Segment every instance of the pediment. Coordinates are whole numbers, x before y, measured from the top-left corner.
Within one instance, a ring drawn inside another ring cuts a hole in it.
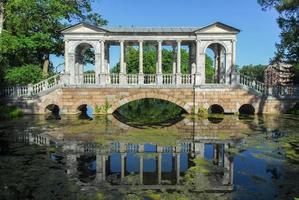
[[[106,30],[101,28],[84,23],[79,23],[81,24],[77,24],[67,28],[63,30],[62,31],[63,34],[68,33],[91,33],[89,34],[96,33],[103,33],[107,32]]]
[[[216,33],[223,34],[229,33],[230,34],[236,34],[240,32],[240,30],[235,28],[219,22],[217,22],[215,23],[210,25],[199,29],[196,31],[195,32],[195,33],[202,34],[210,33],[212,34]]]

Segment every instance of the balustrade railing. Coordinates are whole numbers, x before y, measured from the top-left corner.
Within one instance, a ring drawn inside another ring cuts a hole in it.
[[[245,75],[239,74],[238,77],[239,75],[238,83],[256,91],[257,92],[263,95],[278,97],[298,97],[299,95],[299,87],[293,86],[284,86],[280,85],[274,86],[267,86],[267,85],[252,78]]]
[[[53,87],[59,84],[60,77],[59,73],[58,75],[53,76],[38,83],[33,85],[31,84],[23,86],[10,86],[2,89],[1,92],[1,96],[27,96],[34,95]]]
[[[149,84],[147,85],[156,84],[156,74],[145,74],[144,77],[144,84]]]
[[[131,85],[134,84],[138,84],[138,75],[136,74],[127,74],[127,83]]]
[[[239,77],[239,82],[240,84],[248,87],[249,88],[253,89],[257,92],[262,94],[266,94],[268,93],[268,89],[267,85],[248,76],[240,74]]]
[[[29,95],[33,94],[37,94],[48,89],[53,87],[59,84],[60,76],[58,73],[57,75],[55,75],[36,84],[32,86],[32,91],[28,93],[30,94]]]
[[[175,76],[172,74],[163,74],[162,77],[162,84],[167,85],[169,85],[175,83],[175,78],[174,80]]]
[[[111,85],[119,84],[119,74],[110,74],[109,78],[108,83],[113,84]]]
[[[86,84],[95,84],[96,82],[95,73],[84,73],[83,78],[83,83]]]
[[[190,74],[182,74],[182,83],[183,85],[192,84],[193,80],[192,82],[192,75]]]

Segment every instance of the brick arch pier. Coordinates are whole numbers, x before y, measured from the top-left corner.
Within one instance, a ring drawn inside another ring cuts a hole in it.
[[[124,88],[117,87],[97,88],[90,88],[62,87],[54,90],[42,95],[37,96],[32,99],[18,100],[18,104],[22,103],[22,107],[25,113],[34,114],[44,114],[48,105],[53,104],[58,105],[62,114],[75,114],[79,113],[78,108],[82,104],[91,105],[94,109],[96,105],[103,106],[107,101],[110,106],[108,113],[111,114],[119,107],[129,102],[140,99],[147,98],[155,98],[169,101],[183,108],[189,113],[194,109],[195,113],[200,108],[208,109],[211,105],[215,104],[219,105],[223,108],[225,113],[237,113],[243,104],[248,104],[252,105],[257,113],[278,113],[284,111],[293,105],[295,101],[284,100],[273,98],[265,98],[243,89],[239,88],[234,88],[227,86],[229,87],[211,88],[196,88],[194,89],[190,87],[180,88],[149,88],[151,87],[139,88],[130,87]]]

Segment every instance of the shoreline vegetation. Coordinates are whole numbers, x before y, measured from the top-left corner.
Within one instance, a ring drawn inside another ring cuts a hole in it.
[[[23,116],[23,112],[22,111],[19,107],[15,106],[0,105],[0,120],[13,119],[18,118]]]

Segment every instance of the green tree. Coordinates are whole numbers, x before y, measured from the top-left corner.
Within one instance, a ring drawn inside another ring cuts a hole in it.
[[[264,70],[265,70],[267,66],[265,65],[254,65],[250,64],[252,65],[247,65],[243,66],[240,70],[240,73],[251,77],[261,82],[265,81],[264,80]]]
[[[42,80],[44,77],[43,73],[40,67],[41,66],[35,65],[24,65],[26,66],[11,68],[7,70],[6,70],[4,78],[6,83],[10,85],[25,85],[31,83],[36,83]]]
[[[49,58],[51,54],[59,55],[63,55],[63,39],[60,30],[76,22],[81,21],[96,25],[103,25],[107,23],[99,14],[92,12],[91,5],[92,0],[12,0],[9,1],[1,1],[0,16],[3,16],[3,29],[0,38],[0,49],[1,53],[0,62],[0,66],[7,68],[18,67],[29,64],[43,66],[43,71],[47,74],[50,63]]]
[[[157,55],[157,51],[155,47],[153,46],[148,45],[144,46],[143,54],[143,58],[144,72],[146,74],[155,74],[156,72]],[[131,46],[132,47],[127,47],[126,51],[125,58],[127,69],[127,73],[133,74],[137,74],[139,71],[139,50]],[[171,50],[163,49],[162,52],[162,65],[163,73],[167,74],[171,74],[172,73],[173,63],[174,58],[173,55],[173,51]],[[181,73],[186,74],[190,73],[189,60],[189,54],[186,50],[182,49],[181,52],[181,62],[182,60],[181,68]],[[119,71],[120,66],[118,62],[115,67],[113,67],[111,71],[113,73],[119,73],[120,69]]]
[[[208,83],[213,83],[214,81],[215,69],[213,66],[213,62],[212,58],[211,58],[207,55],[206,54],[205,61],[205,65],[206,81]]]

